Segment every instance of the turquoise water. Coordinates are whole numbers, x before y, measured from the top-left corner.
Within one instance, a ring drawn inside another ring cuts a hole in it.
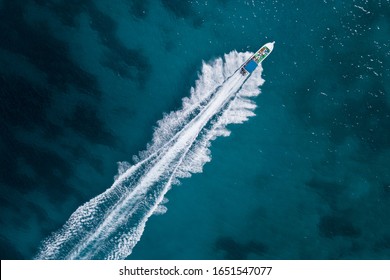
[[[265,42],[276,41],[274,52],[263,64],[261,94],[254,99],[257,105],[256,116],[244,123],[229,125],[231,136],[214,140],[210,148],[212,160],[203,166],[203,172],[184,179],[167,193],[166,214],[150,217],[140,240],[128,259],[384,259],[390,254],[390,228],[387,217],[390,209],[389,147],[390,107],[389,88],[389,1],[305,1],[208,1],[207,5],[189,1],[21,1],[2,0],[0,4],[2,22],[0,26],[1,166],[1,229],[0,250],[2,259],[30,259],[36,256],[43,240],[62,227],[77,207],[103,192],[112,185],[118,161],[129,161],[152,140],[153,129],[164,114],[180,109],[182,97],[189,96],[202,67],[202,61],[211,61],[232,51],[255,51]]]

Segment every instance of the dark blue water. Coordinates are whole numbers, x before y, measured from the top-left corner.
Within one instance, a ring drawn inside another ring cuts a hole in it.
[[[37,255],[42,240],[61,227],[78,207],[111,186],[119,161],[128,161],[150,142],[156,122],[166,113],[178,109],[194,84],[203,61],[209,61],[231,51],[254,51],[267,42],[276,40],[274,51],[264,63],[262,94],[256,98],[256,116],[243,124],[230,126],[231,136],[215,140],[210,148],[213,160],[205,165],[202,172],[183,180],[168,193],[167,214],[150,217],[140,241],[129,259],[387,259],[390,254],[390,169],[388,163],[390,159],[390,1],[384,1],[233,1],[223,0],[200,3],[189,1],[87,1],[0,0],[0,193],[0,251],[2,259],[30,259]]]

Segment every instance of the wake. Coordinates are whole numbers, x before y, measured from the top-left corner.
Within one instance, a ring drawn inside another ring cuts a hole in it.
[[[36,259],[123,259],[130,255],[134,247],[141,238],[146,222],[151,215],[165,213],[165,195],[172,185],[179,183],[179,178],[190,177],[192,173],[202,172],[203,165],[211,159],[209,148],[211,141],[220,136],[227,136],[231,133],[225,127],[232,123],[242,123],[252,116],[256,106],[250,98],[259,94],[259,86],[265,81],[259,78],[262,70],[260,65],[252,74],[253,78],[244,77],[237,70],[251,54],[234,51],[210,63],[203,63],[202,71],[189,98],[184,98],[182,109],[167,114],[158,123],[151,142],[144,151],[134,158],[134,165],[124,162],[119,163],[119,171],[112,186],[103,193],[80,206],[70,217],[63,227],[44,241]]]

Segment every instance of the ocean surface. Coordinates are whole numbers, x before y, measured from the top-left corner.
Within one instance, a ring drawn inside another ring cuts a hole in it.
[[[262,1],[96,0],[0,0],[0,259],[86,258],[143,259],[390,259],[390,1],[330,1]],[[247,80],[234,79],[234,72],[245,59],[264,44],[275,40],[274,51]]]

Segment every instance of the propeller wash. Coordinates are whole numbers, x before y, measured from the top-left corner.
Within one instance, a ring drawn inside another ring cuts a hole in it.
[[[227,136],[231,133],[226,128],[227,124],[242,123],[254,115],[255,103],[250,99],[260,93],[259,87],[265,81],[260,78],[262,68],[256,66],[273,50],[273,43],[267,43],[256,54],[232,52],[209,63],[203,63],[202,70],[189,98],[183,98],[182,109],[170,113],[157,123],[153,136],[152,142],[148,144],[146,150],[141,152],[134,159],[134,166],[124,162],[119,162],[119,172],[110,188],[79,207],[70,217],[63,227],[43,241],[36,259],[124,259],[130,254],[142,235],[148,218],[153,214],[163,214],[166,210],[164,196],[173,185],[178,183],[180,178],[189,177],[194,173],[202,172],[203,165],[211,160],[209,148],[212,140],[219,136]],[[252,73],[257,77],[248,80]]]

